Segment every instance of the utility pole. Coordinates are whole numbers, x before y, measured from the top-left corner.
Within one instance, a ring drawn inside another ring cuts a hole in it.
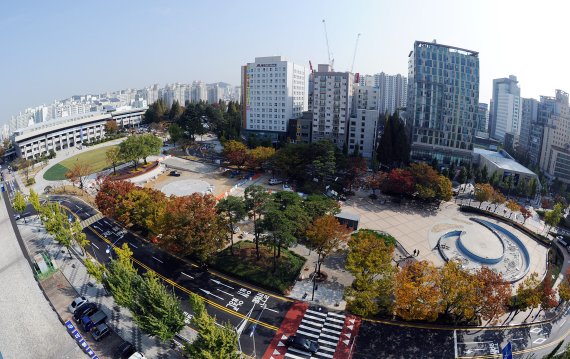
[[[316,262],[315,265],[315,270],[313,274],[313,279],[312,296],[311,301],[315,300],[314,299],[315,292],[316,288],[316,284],[317,270],[317,263],[319,262]]]

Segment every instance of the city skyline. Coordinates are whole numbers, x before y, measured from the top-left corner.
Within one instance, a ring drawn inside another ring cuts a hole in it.
[[[538,98],[557,89],[570,90],[570,75],[564,72],[563,56],[557,56],[567,5],[550,1],[542,2],[540,8],[507,0],[498,4],[487,1],[461,3],[445,0],[427,4],[411,0],[396,3],[364,1],[355,4],[344,2],[294,2],[292,7],[267,6],[262,2],[208,4],[188,4],[181,2],[122,2],[111,7],[69,2],[50,4],[39,2],[4,4],[0,17],[1,41],[7,53],[0,61],[4,85],[0,93],[4,105],[0,111],[0,124],[6,124],[11,116],[25,109],[76,95],[105,92],[128,88],[141,88],[156,83],[161,84],[199,80],[209,83],[222,81],[238,86],[240,82],[240,66],[257,56],[282,56],[286,59],[305,66],[328,62],[322,19],[326,19],[330,47],[337,71],[350,70],[357,34],[361,33],[353,72],[372,75],[383,71],[388,74],[407,74],[407,56],[415,41],[433,41],[479,52],[481,64],[480,101],[487,103],[492,95],[492,79],[516,75],[521,87],[521,97]],[[512,21],[506,25],[504,19],[507,15]]]

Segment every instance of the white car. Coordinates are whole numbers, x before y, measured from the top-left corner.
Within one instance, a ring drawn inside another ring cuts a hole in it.
[[[84,297],[76,297],[68,307],[68,310],[72,313],[76,312],[75,311],[75,309],[88,302],[88,300]]]
[[[269,178],[269,185],[274,185],[283,183],[284,182],[280,179],[275,178],[271,178],[270,180]]]
[[[283,184],[283,191],[293,192],[293,189],[287,184]]]

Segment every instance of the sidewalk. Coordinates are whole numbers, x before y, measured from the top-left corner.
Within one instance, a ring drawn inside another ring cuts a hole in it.
[[[66,306],[77,296],[84,296],[92,302],[98,303],[103,311],[108,315],[108,325],[125,340],[129,341],[149,358],[182,358],[179,352],[172,350],[169,345],[147,335],[141,332],[135,324],[130,312],[125,308],[121,308],[116,305],[112,296],[108,295],[102,286],[89,276],[83,263],[75,254],[71,260],[66,249],[63,254],[60,245],[42,228],[38,218],[28,217],[28,224],[18,220],[18,227],[29,252],[33,254],[43,250],[48,252],[52,259],[60,270],[59,273],[44,282],[46,292],[51,293],[50,301],[55,301],[54,308],[59,308],[58,313],[64,322],[71,317],[71,313],[67,312]],[[94,346],[97,353],[103,353],[103,357],[115,343],[109,338]],[[195,333],[186,327],[181,334],[188,339],[193,338]],[[62,306],[55,303],[67,303]]]

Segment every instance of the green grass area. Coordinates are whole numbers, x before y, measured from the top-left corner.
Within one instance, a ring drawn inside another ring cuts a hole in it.
[[[65,175],[74,164],[79,162],[90,164],[93,173],[101,171],[109,166],[106,160],[106,153],[110,148],[118,146],[107,146],[100,148],[84,152],[64,160],[54,165],[45,172],[43,177],[45,180],[52,181],[62,180],[66,179]]]
[[[260,245],[261,259],[256,260],[255,251],[255,244],[249,241],[238,242],[234,247],[234,255],[232,256],[228,247],[216,256],[213,266],[218,270],[253,284],[284,294],[291,288],[303,267],[306,259],[292,252],[282,249],[281,252],[281,257],[277,259],[277,268],[274,274],[272,271],[273,265],[272,249]]]

